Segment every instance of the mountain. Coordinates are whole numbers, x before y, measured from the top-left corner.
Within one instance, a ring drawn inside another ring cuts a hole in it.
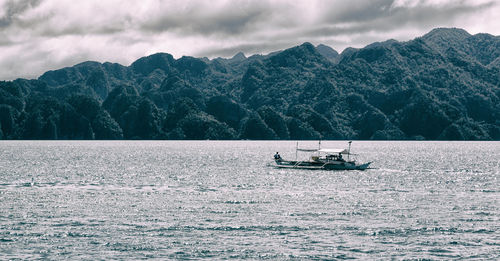
[[[338,57],[339,57],[339,53],[332,48],[323,44],[319,44],[316,48],[317,51],[326,58],[331,61],[336,62]]]
[[[246,56],[241,52],[228,59],[222,58],[210,59],[185,56],[178,59],[167,53],[159,53],[138,59],[129,66],[112,63],[84,62],[74,66],[46,72],[36,80],[21,79],[0,82],[0,138],[5,139],[407,139],[448,140],[500,140],[500,37],[487,34],[471,35],[462,29],[452,28],[438,28],[422,36],[406,42],[391,40],[371,44],[363,48],[347,48],[340,54],[328,46],[307,43],[271,54]]]

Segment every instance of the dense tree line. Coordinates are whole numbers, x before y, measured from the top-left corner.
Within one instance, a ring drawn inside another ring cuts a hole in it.
[[[460,29],[436,29],[425,35],[408,42],[389,41],[376,43],[360,49],[348,48],[340,54],[325,45],[315,47],[308,43],[272,54],[247,57],[240,53],[230,59],[218,58],[214,59],[186,57],[175,59],[170,54],[160,53],[141,58],[129,66],[110,63],[84,62],[75,66],[47,72],[36,80],[21,79],[0,82],[0,139],[387,139],[500,140],[500,37],[486,34],[471,35]]]

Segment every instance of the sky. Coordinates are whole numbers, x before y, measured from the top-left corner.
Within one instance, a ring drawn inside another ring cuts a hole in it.
[[[390,39],[405,41],[423,35],[436,27],[452,27],[463,28],[472,34],[481,33],[500,35],[500,0],[305,0],[301,1],[277,0],[246,1],[242,0],[87,0],[83,1],[65,0],[0,0],[0,80],[12,80],[18,78],[36,78],[45,72],[86,61],[113,62],[129,65],[138,58],[158,52],[170,53],[176,58],[187,56],[215,58],[220,57],[231,57],[241,51],[246,55],[263,54],[292,47],[307,42],[314,44],[325,44],[340,52],[347,47],[359,48],[374,42]]]

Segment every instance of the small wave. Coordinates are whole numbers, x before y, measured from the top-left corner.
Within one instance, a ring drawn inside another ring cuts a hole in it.
[[[130,186],[118,184],[110,184],[88,183],[72,183],[50,182],[26,182],[22,183],[6,183],[0,184],[0,189],[24,189],[31,188],[40,189],[51,190],[80,191],[138,191],[153,192],[166,191],[172,189],[172,186],[158,185],[153,184],[137,185],[132,185]]]
[[[74,227],[85,226],[89,225],[78,221],[73,221],[75,222],[63,223],[56,223],[51,225],[54,227],[64,227],[69,226]]]
[[[21,221],[16,224],[22,226],[27,225],[31,225],[29,226],[34,225],[38,224],[34,222],[33,222]]]
[[[196,191],[201,192],[215,192],[218,190],[211,188],[199,188],[197,189],[196,190]]]
[[[397,173],[402,173],[405,171],[398,169],[392,169],[384,168],[380,168],[376,170],[384,172]]]
[[[254,200],[248,201],[244,201],[246,200],[241,201],[235,200],[227,200],[229,201],[224,201],[221,203],[228,204],[234,204],[238,205],[241,204],[257,204],[268,203],[270,202],[253,201]]]
[[[383,251],[380,250],[375,250],[373,249],[365,250],[357,248],[353,248],[344,246],[338,246],[337,249],[339,250],[343,250],[356,253],[371,254],[379,253]]]
[[[454,252],[446,249],[439,248],[436,248],[434,249],[430,249],[429,252],[436,253],[451,253]]]
[[[326,215],[330,215],[327,213],[323,213],[325,212],[320,213],[309,212],[305,213],[292,213],[288,214],[291,216],[304,217],[302,216],[309,217],[317,217]]]
[[[37,188],[52,187],[57,185],[61,183],[55,182],[38,182],[32,181],[30,182],[22,182],[4,183],[0,184],[0,187],[15,188]]]
[[[208,213],[220,215],[218,214],[237,214],[241,212],[234,210],[229,210],[219,211],[215,210],[212,210],[208,211]]]
[[[419,228],[413,229],[415,228],[399,229],[385,229],[373,232],[372,235],[375,236],[399,236],[404,237],[415,234],[424,234],[429,233],[444,232],[453,233],[457,232],[458,229],[454,228],[446,228],[436,227],[432,228],[422,227],[423,228]]]
[[[386,188],[384,189],[371,189],[367,191],[370,192],[375,193],[384,192],[395,192],[408,193],[411,191],[407,190],[391,188]]]
[[[349,260],[356,259],[358,258],[348,256],[345,254],[341,254],[337,255],[333,258],[343,260]]]
[[[121,252],[138,251],[155,251],[158,249],[149,244],[145,244],[135,245],[126,244],[118,242],[114,242],[116,243],[106,243],[105,247],[109,247],[113,250]]]
[[[483,211],[475,213],[475,215],[485,216],[489,216],[494,215],[488,212],[481,212]]]
[[[476,192],[491,193],[496,193],[500,192],[500,191],[494,190],[486,190],[488,189],[476,190],[472,189],[468,191],[472,192]]]
[[[431,234],[437,233],[454,234],[472,233],[475,234],[492,234],[496,231],[482,228],[480,229],[466,229],[466,230],[450,227],[452,228],[434,227],[429,228],[425,227],[421,227],[423,228],[419,228],[413,229],[415,228],[401,229],[385,229],[373,232],[371,236],[395,236],[404,237],[412,235]]]
[[[481,244],[474,243],[468,242],[454,241],[449,242],[450,245],[465,246],[481,246]]]
[[[488,220],[482,219],[466,218],[461,218],[457,220],[460,220],[458,221],[469,222],[481,222],[486,221]]]
[[[95,237],[97,236],[89,234],[74,232],[69,232],[66,234],[68,237],[83,238],[88,238]]]
[[[353,211],[351,212],[344,212],[338,213],[338,215],[345,216],[361,216],[364,214],[362,213],[357,211]]]
[[[470,229],[469,230],[465,230],[463,231],[467,233],[482,234],[489,234],[496,233],[496,231],[487,229]]]
[[[280,225],[272,226],[274,225],[264,226],[266,225],[260,226],[256,226],[214,226],[210,227],[196,226],[179,226],[165,227],[149,230],[147,232],[155,232],[178,231],[281,231],[304,231],[312,229],[308,227],[290,226],[284,226]]]

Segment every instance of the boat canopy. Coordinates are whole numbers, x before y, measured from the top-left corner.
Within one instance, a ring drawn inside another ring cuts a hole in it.
[[[316,152],[319,150],[317,149],[304,149],[298,148],[295,150],[299,151],[308,152]]]
[[[321,149],[317,151],[328,154],[347,154],[349,153],[347,149]]]

